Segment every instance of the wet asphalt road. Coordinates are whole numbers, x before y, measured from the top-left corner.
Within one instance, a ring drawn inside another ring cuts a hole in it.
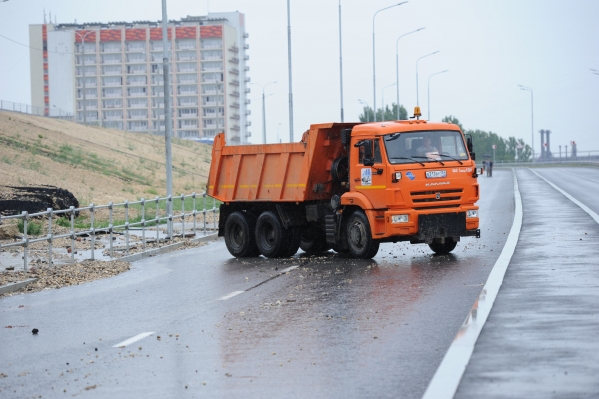
[[[481,239],[465,238],[450,256],[433,256],[427,245],[384,244],[373,261],[359,261],[330,254],[320,257],[299,256],[285,260],[233,260],[221,240],[204,247],[156,257],[134,263],[131,271],[114,278],[85,285],[1,299],[0,309],[0,398],[81,396],[90,398],[121,397],[285,397],[420,398],[478,294],[503,246],[512,223],[514,208],[511,170],[496,170],[492,179],[481,176]],[[155,333],[121,349],[113,346],[146,331]],[[32,336],[31,328],[39,328],[39,335]],[[298,266],[281,275],[282,269]],[[240,291],[238,295],[218,300]]]
[[[530,170],[521,168],[517,173],[523,205],[523,222],[520,238],[494,306],[482,331],[455,398],[599,398],[599,272],[597,265],[599,254],[599,224],[585,211]],[[534,171],[588,207],[599,215],[599,169],[565,168],[539,168]]]

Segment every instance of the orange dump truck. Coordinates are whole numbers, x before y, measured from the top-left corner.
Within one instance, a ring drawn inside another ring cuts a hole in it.
[[[462,236],[480,237],[478,210],[479,188],[477,177],[483,171],[476,168],[471,138],[466,139],[456,124],[432,123],[422,120],[367,123],[332,123],[312,125],[297,143],[228,146],[222,133],[217,135],[214,142],[207,191],[208,195],[224,203],[220,207],[219,236],[224,236],[227,248],[234,257],[246,257],[262,255],[268,257],[284,257],[294,255],[300,248],[309,254],[331,249],[365,259],[375,257],[381,243],[407,241],[414,244],[425,243],[436,253],[450,253]]]

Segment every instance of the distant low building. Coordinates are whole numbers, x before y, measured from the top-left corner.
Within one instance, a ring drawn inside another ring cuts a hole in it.
[[[76,24],[45,24],[29,25],[32,105],[44,108],[46,116],[73,115],[78,122],[124,130],[160,134],[164,132],[163,44],[161,22],[147,21]],[[249,142],[249,114],[248,61],[244,15],[238,12],[210,13],[206,16],[184,18],[168,23],[172,109],[174,137],[183,138],[210,138],[224,131],[228,142],[241,144]]]

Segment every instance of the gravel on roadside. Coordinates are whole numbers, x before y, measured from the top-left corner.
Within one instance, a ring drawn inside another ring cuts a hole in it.
[[[131,269],[128,262],[116,260],[110,261],[97,261],[87,260],[73,264],[67,264],[57,265],[49,267],[45,265],[32,268],[28,273],[21,271],[4,271],[0,272],[0,286],[21,281],[32,278],[38,278],[38,281],[27,286],[17,291],[0,295],[0,298],[8,296],[41,291],[47,289],[59,289],[66,286],[77,285],[114,276]]]

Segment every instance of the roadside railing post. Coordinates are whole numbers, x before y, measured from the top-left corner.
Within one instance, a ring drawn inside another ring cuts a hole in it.
[[[141,220],[142,224],[142,244],[143,252],[145,252],[146,248],[145,230],[146,226],[145,215],[145,199],[141,197],[142,212],[142,216]]]
[[[70,210],[70,220],[71,232],[70,230],[71,238],[71,258],[73,264],[75,261],[75,256],[74,258],[75,252],[75,234],[74,227],[75,211],[75,207],[71,205]]]
[[[181,216],[182,222],[182,231],[181,236],[183,240],[185,237],[185,195],[181,193],[182,214]]]
[[[52,259],[53,235],[52,231],[53,213],[53,209],[51,208],[47,208],[48,216],[48,238],[47,236],[48,244],[48,267],[52,266]]]
[[[91,238],[91,261],[95,260],[95,230],[94,226],[95,208],[93,203],[89,206],[90,210],[91,226],[90,232]]]
[[[27,230],[28,232],[28,221],[29,217],[27,211],[23,211],[22,213],[23,221],[23,241],[22,245],[24,249],[23,249],[24,271],[26,274],[28,271],[28,240],[29,242]]]
[[[109,249],[111,259],[113,256],[113,202],[109,202],[108,208],[109,210],[109,233],[110,237],[109,238],[110,242],[109,243]]]
[[[216,226],[216,202],[213,198],[213,210],[212,208],[213,214],[214,229],[216,232],[217,227]]]
[[[128,200],[124,200],[125,216],[125,225],[126,245],[126,254],[129,255],[129,204]]]
[[[206,211],[207,213],[206,204],[206,194],[204,191],[203,196],[203,226],[204,236],[207,235],[206,220]]]
[[[156,247],[158,247],[160,241],[159,240],[159,229],[160,225],[159,214],[159,199],[158,195],[155,199],[156,207],[156,220],[155,224],[156,228]]]
[[[166,210],[167,218],[167,236],[169,240],[172,240],[173,231],[172,226],[173,228],[173,220],[172,216],[173,208],[172,195],[168,195],[167,198]]]
[[[196,193],[194,192],[192,193],[193,211],[193,229],[194,237],[197,235],[196,220],[197,211],[196,206]]]

